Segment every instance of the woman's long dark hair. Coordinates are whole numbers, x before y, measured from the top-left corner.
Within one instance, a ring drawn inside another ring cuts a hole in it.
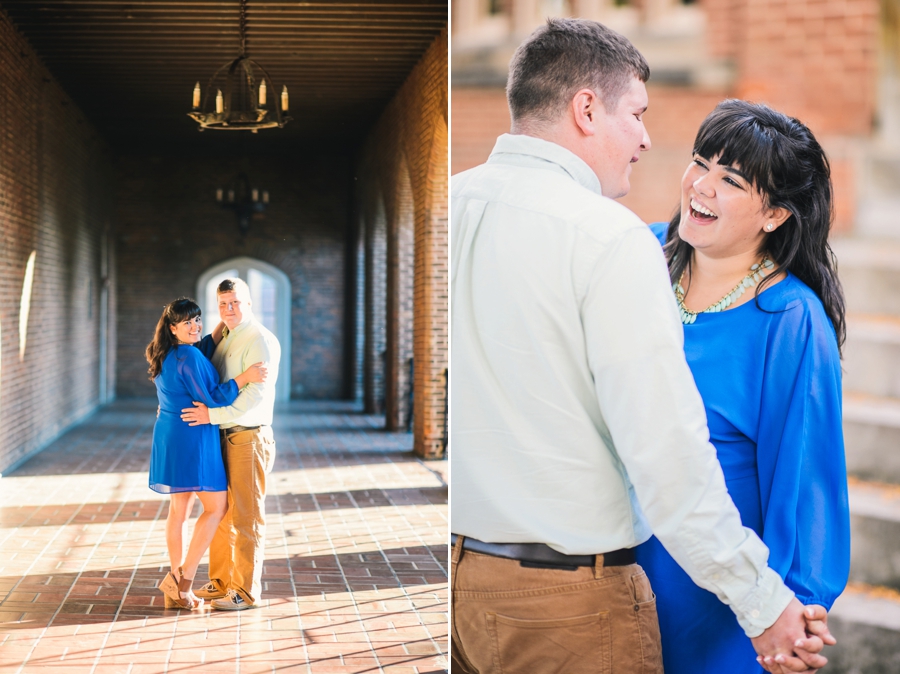
[[[763,105],[734,99],[721,102],[701,125],[694,142],[693,153],[709,160],[717,156],[719,165],[739,167],[762,197],[766,208],[785,208],[791,214],[779,228],[766,235],[763,246],[776,264],[776,268],[756,288],[756,302],[759,307],[759,293],[774,281],[780,271],[789,270],[816,293],[834,327],[839,349],[845,341],[845,307],[842,287],[837,275],[835,257],[828,243],[828,236],[833,218],[833,199],[829,162],[817,140],[803,123]],[[680,208],[670,222],[664,248],[673,284],[680,278],[686,267],[690,267],[693,250],[691,245],[680,239],[678,232],[681,214]]]
[[[165,307],[156,327],[154,338],[146,348],[145,355],[150,366],[148,370],[151,382],[160,374],[163,361],[171,349],[179,343],[170,328],[177,324],[201,315],[200,307],[191,299],[182,297],[172,302]]]

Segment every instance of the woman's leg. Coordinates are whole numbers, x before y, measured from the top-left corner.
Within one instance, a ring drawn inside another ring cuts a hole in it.
[[[193,580],[202,557],[208,549],[214,535],[227,510],[227,491],[219,492],[196,492],[197,496],[203,505],[204,511],[197,520],[186,558],[183,564],[184,578]]]
[[[187,521],[193,506],[195,493],[191,492],[171,493],[168,515],[166,521],[166,538],[168,553],[173,574],[177,577],[179,567],[183,566],[184,558],[184,536],[186,532]]]

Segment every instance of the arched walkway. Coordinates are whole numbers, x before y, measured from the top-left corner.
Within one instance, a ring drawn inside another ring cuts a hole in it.
[[[287,401],[290,397],[291,383],[291,285],[288,276],[278,268],[261,260],[242,256],[223,261],[206,270],[198,279],[196,297],[205,318],[204,334],[208,334],[215,326],[218,320],[216,287],[226,277],[237,277],[246,281],[250,288],[255,316],[277,337],[282,349],[282,355],[276,387],[276,401]]]
[[[103,410],[2,480],[0,491],[0,585],[6,598],[0,604],[0,668],[10,671],[134,672],[197,671],[267,672],[293,667],[302,672],[436,672],[446,670],[447,626],[447,493],[438,462],[423,463],[412,454],[410,434],[383,432],[383,418],[359,414],[352,403],[293,403],[276,415],[275,430],[278,452],[267,503],[268,530],[262,608],[241,613],[164,611],[157,585],[165,573],[164,524],[167,500],[147,488],[147,470],[154,415],[152,402],[119,401]]]

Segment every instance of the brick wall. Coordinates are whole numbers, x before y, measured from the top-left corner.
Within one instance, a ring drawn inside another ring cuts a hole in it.
[[[704,0],[704,8],[707,15],[713,55],[731,57],[738,67],[737,96],[763,102],[805,121],[819,135],[852,134],[869,134],[874,110],[879,21],[879,0]]]
[[[113,248],[103,242],[113,223],[113,175],[110,153],[95,131],[46,70],[22,36],[18,34],[0,10],[0,275],[0,472],[5,472],[93,411],[101,403],[101,395],[115,395],[109,378],[115,370],[115,313]],[[34,258],[29,310],[26,322],[21,310],[27,263],[33,252]],[[105,363],[101,363],[100,343],[107,344]],[[101,385],[104,364],[108,375]],[[106,330],[100,320],[107,318]]]
[[[120,188],[118,193],[119,309],[118,391],[121,396],[155,396],[155,388],[147,378],[144,351],[165,304],[181,295],[195,297],[197,280],[208,268],[236,256],[247,256],[272,264],[287,275],[291,281],[292,333],[291,373],[292,397],[337,399],[352,396],[345,345],[348,300],[345,296],[349,222],[350,159],[346,156],[305,154],[298,156],[225,159],[169,156],[151,157],[121,157],[118,162]],[[233,179],[242,171],[257,188],[268,190],[271,202],[264,213],[254,215],[248,235],[241,237],[234,212],[221,208],[215,199],[215,190]]]
[[[447,238],[446,229],[447,179],[446,173],[447,151],[448,84],[447,35],[445,30],[434,42],[414,69],[380,118],[365,144],[357,168],[358,184],[378,186],[372,190],[358,189],[356,198],[363,202],[359,212],[375,215],[377,198],[383,198],[388,230],[387,279],[389,314],[386,319],[390,338],[386,343],[389,381],[385,387],[391,398],[386,404],[388,428],[404,427],[408,390],[404,378],[408,371],[403,365],[410,354],[414,356],[414,426],[416,451],[425,457],[439,456],[443,447],[444,392],[443,373],[447,366]],[[413,330],[411,339],[400,328],[407,323],[411,307]],[[367,233],[374,222],[366,220]],[[371,390],[375,382],[367,382],[366,389]]]

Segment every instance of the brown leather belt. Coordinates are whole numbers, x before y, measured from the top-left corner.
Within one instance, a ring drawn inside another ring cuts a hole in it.
[[[557,551],[543,543],[488,543],[464,536],[463,549],[484,554],[534,564],[543,564],[574,567],[595,565],[597,555],[568,555]],[[623,566],[635,563],[634,549],[628,548],[613,551],[602,554],[604,566]],[[451,544],[455,545],[458,538],[456,534],[451,534]]]
[[[220,432],[226,436],[235,433],[247,431],[255,431],[260,430],[261,426],[248,427],[240,426],[234,426],[228,428],[220,429]]]

